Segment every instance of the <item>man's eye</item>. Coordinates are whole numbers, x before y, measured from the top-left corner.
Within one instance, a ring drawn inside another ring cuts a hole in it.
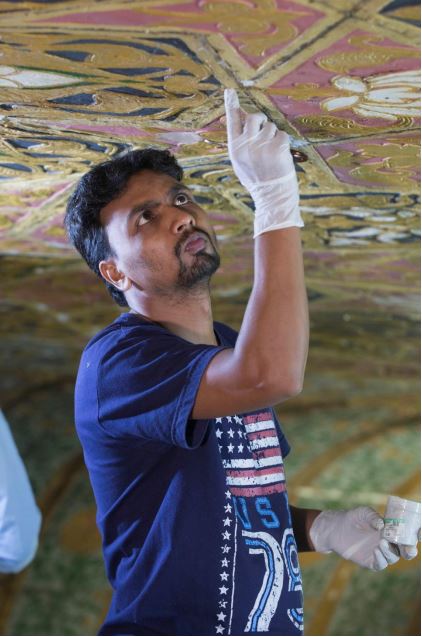
[[[190,201],[189,197],[184,193],[180,193],[176,196],[175,201],[178,201],[179,204],[182,205]],[[180,201],[180,198],[184,198],[184,201]]]
[[[144,225],[144,222],[150,221],[153,217],[154,216],[152,211],[148,210],[143,210],[140,214],[137,221],[137,226],[142,225]]]

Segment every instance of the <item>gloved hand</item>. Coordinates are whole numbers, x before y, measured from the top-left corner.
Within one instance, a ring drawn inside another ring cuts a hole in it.
[[[325,510],[316,517],[310,529],[309,534],[314,547],[317,552],[328,553],[334,551],[342,557],[370,570],[379,571],[400,560],[399,549],[382,537],[381,532],[384,525],[383,519],[373,508],[366,506],[362,506],[349,510]],[[416,554],[412,554],[405,559],[412,559]],[[400,552],[404,558],[402,550],[400,546]]]
[[[241,109],[235,89],[224,90],[229,155],[233,169],[239,180],[252,196],[255,205],[254,238],[266,231],[295,226],[300,227],[304,226],[300,213],[298,184],[293,160],[290,151],[289,137],[284,131],[278,130],[275,124],[269,121],[263,113],[247,113]]]

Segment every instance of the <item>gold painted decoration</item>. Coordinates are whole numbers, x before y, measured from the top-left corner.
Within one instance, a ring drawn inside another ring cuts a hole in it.
[[[340,51],[335,54],[322,56],[318,61],[318,65],[325,70],[337,73],[345,73],[352,68],[367,69],[379,65],[383,65],[398,58],[419,59],[419,55],[417,49],[413,49],[406,46],[385,46],[385,37],[380,35],[368,34],[360,34],[356,35],[352,35],[349,39],[350,46],[356,49],[352,51]]]
[[[394,138],[380,139],[373,142],[353,142],[353,144],[339,144],[336,152],[328,157],[329,149],[323,151],[329,165],[336,170],[339,176],[349,175],[355,183],[360,183],[375,188],[381,186],[402,191],[412,192],[415,188],[415,184],[419,178],[418,171],[418,162],[420,162],[420,148],[418,138],[402,136]]]
[[[352,134],[361,136],[369,133],[380,132],[386,130],[382,125],[376,126],[362,123],[352,119],[348,119],[340,117],[319,115],[309,115],[302,117],[297,117],[296,121],[314,136],[325,138],[329,136],[342,136]],[[407,116],[397,116],[391,126],[392,130],[405,130],[412,127],[414,122],[412,118]]]
[[[189,48],[182,40],[174,38],[151,39],[140,37],[131,38],[91,36],[85,34],[42,34],[34,32],[31,36],[29,45],[25,36],[14,34],[10,36],[7,44],[0,45],[3,61],[13,60],[15,67],[8,66],[0,67],[0,85],[4,86],[1,97],[3,104],[13,106],[14,115],[24,114],[28,107],[37,108],[37,117],[47,117],[49,112],[59,111],[87,116],[102,113],[106,116],[133,116],[151,119],[170,119],[181,109],[198,106],[206,102],[208,96],[219,84],[208,67],[206,60],[198,57],[193,48]],[[62,88],[69,84],[77,84],[77,88]],[[56,72],[58,68],[65,69],[66,74]],[[38,65],[49,71],[39,71]],[[15,88],[24,89],[17,94]]]

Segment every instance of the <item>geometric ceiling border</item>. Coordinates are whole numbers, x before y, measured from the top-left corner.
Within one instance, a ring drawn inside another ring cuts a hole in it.
[[[57,5],[33,9],[29,12],[11,12],[5,15],[3,27],[16,25],[20,30],[30,28],[59,30],[64,33],[69,30],[92,31],[94,23],[96,32],[119,33],[138,35],[143,32],[152,35],[163,33],[175,35],[188,34],[205,36],[215,47],[223,59],[233,64],[235,70],[246,80],[259,73],[263,72],[283,58],[289,57],[297,50],[342,19],[344,15],[336,9],[321,2],[306,3],[301,0],[261,0],[252,8],[242,0],[232,0],[228,2],[206,3],[186,2],[181,5],[179,0],[155,0],[151,2],[112,2],[106,1],[90,6],[87,10],[87,5]],[[233,24],[233,14],[237,20]]]
[[[351,33],[355,31],[367,30],[369,34],[375,37],[381,37],[381,29],[385,38],[390,37],[395,39],[398,43],[408,47],[413,46],[419,50],[420,46],[420,29],[407,24],[400,24],[399,28],[388,19],[381,16],[376,17],[372,16],[371,23],[368,24],[367,16],[364,12],[361,19],[354,16],[343,20],[332,29],[323,34],[323,41],[317,40],[309,44],[295,55],[281,65],[271,69],[261,75],[253,85],[262,88],[267,88],[277,79],[283,77],[294,70],[296,70],[311,57],[332,46],[335,42]],[[379,27],[380,31],[371,33],[374,29],[374,25]]]
[[[403,32],[407,29],[414,30],[416,38],[420,32],[420,3],[415,2],[412,4],[398,0],[369,0],[358,7],[355,15],[357,18],[374,21],[375,20],[384,20],[388,22],[391,28]]]
[[[285,47],[269,56],[258,65],[254,65],[248,64],[239,52],[226,37],[221,34],[208,35],[208,41],[215,49],[221,58],[231,66],[239,83],[248,86],[251,81],[264,75],[274,67],[278,67],[283,64],[310,43],[318,39],[320,35],[332,29],[344,19],[338,8],[332,7],[328,7],[322,3],[315,2],[310,5],[304,4],[304,8],[317,10],[326,14],[308,28],[302,31],[297,33],[291,41],[287,43]],[[231,48],[228,48],[227,44],[231,44]]]

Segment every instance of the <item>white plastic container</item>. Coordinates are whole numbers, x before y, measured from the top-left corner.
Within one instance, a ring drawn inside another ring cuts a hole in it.
[[[384,528],[382,534],[385,539],[394,544],[416,545],[418,541],[418,532],[421,527],[421,503],[401,498],[397,496],[389,496],[384,515]]]

